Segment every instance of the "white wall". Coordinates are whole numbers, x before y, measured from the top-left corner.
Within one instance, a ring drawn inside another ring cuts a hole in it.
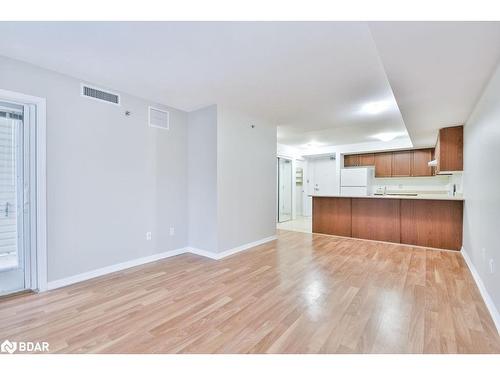
[[[110,265],[186,246],[187,235],[187,113],[170,108],[170,131],[148,128],[147,106],[153,103],[122,93],[122,107],[98,102],[80,96],[80,80],[0,56],[0,88],[46,98],[47,102],[47,186],[48,236],[48,280],[52,281]],[[152,231],[153,241],[146,241],[146,231]],[[175,227],[175,236],[168,236],[169,227]],[[124,116],[125,110],[131,111],[131,117]]]
[[[214,105],[189,113],[188,119],[188,214],[189,246],[213,252],[218,250],[217,200],[217,106]]]
[[[451,184],[455,183],[457,188],[456,192],[461,195],[462,191],[462,176],[458,174],[453,176],[447,175],[442,175],[423,177],[404,177],[396,178],[398,177],[384,178],[374,178],[373,185],[373,191],[374,193],[377,187],[386,187],[388,191],[406,191],[423,192],[435,194],[448,194],[451,189]]]
[[[465,199],[464,222],[464,249],[471,260],[494,303],[498,313],[500,306],[500,169],[500,69],[497,69],[465,126],[464,133],[464,187]],[[490,260],[493,260],[495,267],[494,273],[490,273],[489,264]]]
[[[224,106],[218,106],[217,147],[217,166],[219,241],[218,251],[224,251],[275,235],[276,225],[276,155],[277,141],[276,126],[270,122],[238,111]]]

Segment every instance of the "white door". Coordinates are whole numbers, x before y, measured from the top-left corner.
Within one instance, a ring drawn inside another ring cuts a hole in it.
[[[6,294],[30,288],[30,258],[28,237],[24,235],[29,232],[29,222],[24,214],[29,214],[28,200],[29,196],[28,183],[25,173],[29,176],[29,157],[24,156],[29,147],[29,131],[25,131],[24,124],[24,118],[29,116],[24,106],[0,102],[0,295]]]
[[[308,195],[334,195],[336,191],[335,185],[336,165],[335,159],[327,158],[322,158],[318,159],[312,159],[308,161],[308,179],[309,181],[308,186],[309,188]],[[306,202],[306,206],[304,210],[304,216],[312,216],[312,198],[307,196]]]
[[[323,158],[321,159],[317,159],[312,162],[312,179],[313,195],[335,195],[335,160],[328,158]]]

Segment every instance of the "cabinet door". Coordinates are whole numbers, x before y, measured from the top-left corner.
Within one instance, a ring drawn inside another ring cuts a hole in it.
[[[440,129],[438,139],[438,145],[436,149],[438,165],[438,171],[463,171],[463,126],[454,126],[456,127],[451,127]]]
[[[359,165],[359,155],[344,155],[344,167],[348,167],[357,166]]]
[[[437,162],[437,164],[434,168],[434,174],[438,174],[440,171],[440,135],[438,132],[438,136],[434,152],[434,157]]]
[[[412,175],[417,177],[422,176],[432,176],[432,167],[429,167],[428,164],[432,159],[432,149],[423,149],[419,150],[413,150],[412,166],[411,171],[412,171]]]
[[[351,229],[352,237],[373,240],[384,241],[400,243],[400,199],[352,198],[351,202]]]
[[[375,154],[374,158],[375,164],[375,177],[391,177],[392,175],[392,153],[388,152],[386,153],[379,153]]]
[[[374,166],[375,164],[374,158],[374,154],[372,153],[370,154],[360,154],[359,157],[359,166]]]
[[[393,152],[392,159],[392,177],[407,177],[411,176],[411,151],[402,151],[398,152]]]
[[[402,199],[400,207],[401,213],[401,243],[429,247],[452,250],[460,250],[462,243],[463,207],[463,201],[420,200]]]

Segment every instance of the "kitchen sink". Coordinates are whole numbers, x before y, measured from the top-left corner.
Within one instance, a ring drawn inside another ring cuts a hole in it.
[[[419,194],[415,193],[389,193],[385,195],[389,196],[416,196]]]

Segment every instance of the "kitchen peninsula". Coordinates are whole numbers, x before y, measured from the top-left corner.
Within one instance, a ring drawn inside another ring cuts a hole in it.
[[[381,241],[453,250],[460,250],[462,241],[463,197],[457,196],[423,194],[415,196],[396,195],[366,196],[362,197],[352,196],[313,196],[313,223],[312,232],[318,233]]]

